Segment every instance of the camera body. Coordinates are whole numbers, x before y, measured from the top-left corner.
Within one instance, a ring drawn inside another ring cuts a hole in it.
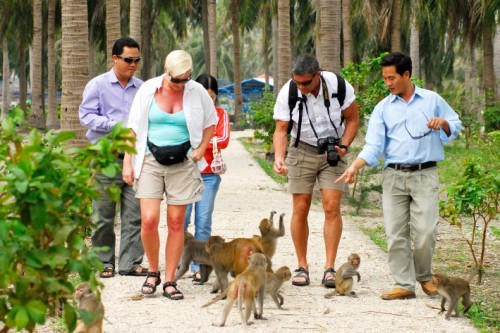
[[[324,138],[319,138],[317,142],[317,148],[318,154],[322,154],[326,152],[327,154],[327,161],[330,166],[337,166],[340,159],[340,157],[335,147],[340,145],[340,138],[336,138],[331,136]]]

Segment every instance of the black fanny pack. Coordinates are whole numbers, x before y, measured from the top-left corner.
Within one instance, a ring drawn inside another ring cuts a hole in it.
[[[148,137],[147,144],[149,149],[155,158],[157,162],[163,165],[172,165],[183,162],[187,157],[187,153],[191,147],[190,140],[180,145],[170,146],[157,146],[151,142],[150,142]]]

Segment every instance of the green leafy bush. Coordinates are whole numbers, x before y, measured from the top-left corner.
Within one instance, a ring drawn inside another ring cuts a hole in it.
[[[78,273],[83,281],[90,281],[93,290],[99,285],[94,272],[103,268],[93,250],[87,247],[84,240],[86,228],[91,226],[88,207],[92,199],[98,198],[98,193],[94,186],[94,176],[98,171],[112,177],[120,170],[115,160],[116,152],[134,149],[125,145],[125,139],[130,131],[119,126],[115,126],[108,138],[103,138],[96,143],[80,149],[65,146],[64,142],[74,137],[74,133],[49,131],[44,135],[33,129],[26,137],[19,133],[20,126],[24,121],[22,110],[16,108],[1,124],[0,137],[0,321],[8,328],[25,329],[32,332],[36,325],[44,323],[47,315],[52,315],[59,306],[59,301],[63,299],[65,322],[70,331],[74,330],[77,316],[74,308],[64,300],[73,296],[74,288],[69,277]],[[116,188],[109,193],[115,197],[120,191]]]
[[[256,139],[260,139],[264,141],[266,145],[266,149],[268,152],[272,144],[273,138],[273,134],[275,130],[275,121],[273,118],[273,112],[275,100],[274,94],[269,91],[265,91],[262,98],[253,103],[252,102],[252,107],[253,117],[252,121],[255,125],[255,129],[254,136]]]

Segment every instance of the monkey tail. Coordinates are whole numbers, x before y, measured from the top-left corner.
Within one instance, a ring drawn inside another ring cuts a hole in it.
[[[202,306],[202,308],[205,308],[221,300],[225,297],[226,297],[227,293],[227,288],[222,294],[215,297],[210,301]]]
[[[242,280],[238,287],[238,308],[240,312],[242,311],[243,297],[244,290],[245,288],[245,282],[246,281]]]

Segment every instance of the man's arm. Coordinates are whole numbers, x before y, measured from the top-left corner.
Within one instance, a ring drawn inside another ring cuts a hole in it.
[[[342,139],[341,144],[348,147],[351,145],[355,138],[359,127],[359,110],[356,101],[353,101],[348,108],[343,111],[343,115],[345,119],[346,123],[345,130]],[[337,147],[337,151],[341,157],[345,156],[347,154],[347,150],[339,147]]]
[[[274,165],[274,171],[279,174],[285,174],[289,171],[284,161],[288,142],[288,126],[289,122],[284,121],[280,120],[276,120],[276,126],[275,131],[273,135],[273,144],[275,152]]]
[[[351,164],[341,176],[335,180],[335,184],[343,180],[348,184],[354,183],[358,171],[365,166],[366,166],[366,161],[361,158],[357,157],[355,161]]]

